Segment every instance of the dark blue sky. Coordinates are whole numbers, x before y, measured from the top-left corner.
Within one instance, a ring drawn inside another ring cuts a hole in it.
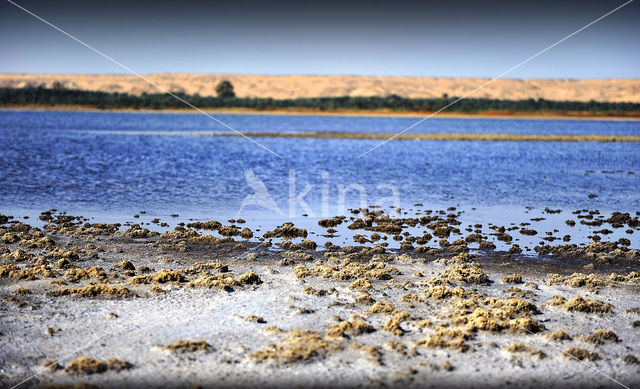
[[[217,1],[213,2],[163,1],[50,1],[14,0],[19,4],[140,73],[167,72],[285,74],[334,74],[463,77],[493,77],[625,2],[623,1],[417,1],[362,2],[336,1],[309,2],[273,1]],[[637,0],[513,72],[506,78],[640,78],[640,0]],[[125,73],[123,70],[7,2],[0,0],[0,72],[51,73]]]

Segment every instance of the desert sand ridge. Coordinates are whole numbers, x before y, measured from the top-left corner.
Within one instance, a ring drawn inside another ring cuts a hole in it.
[[[441,97],[444,93],[450,96],[462,96],[486,82],[488,78],[450,78],[334,75],[329,76],[315,75],[275,75],[158,73],[146,75],[150,80],[173,92],[210,96],[215,95],[215,86],[222,78],[232,82],[238,97],[269,97],[278,99],[306,97],[369,96],[387,96],[393,94],[411,98]],[[640,79],[499,79],[468,97],[516,100],[534,98],[553,100],[627,102],[640,103]],[[70,89],[128,93],[138,95],[145,93],[158,93],[157,89],[134,75],[113,74],[91,75],[69,74],[0,74],[0,87],[18,88],[32,86],[52,87],[55,81]]]

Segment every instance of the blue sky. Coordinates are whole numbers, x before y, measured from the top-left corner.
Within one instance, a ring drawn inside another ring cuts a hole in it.
[[[493,77],[618,6],[625,1],[534,1],[512,2],[500,1],[478,2],[463,1],[437,2],[426,1],[362,2],[334,1],[311,3],[285,1],[263,2],[242,1],[226,2],[126,2],[117,0],[109,2],[73,1],[54,2],[14,0],[19,4],[140,73],[169,72],[213,73],[391,75],[441,77]],[[506,78],[640,78],[640,1],[636,1],[513,72]],[[0,10],[0,73],[124,73],[123,70],[7,2],[1,2]]]

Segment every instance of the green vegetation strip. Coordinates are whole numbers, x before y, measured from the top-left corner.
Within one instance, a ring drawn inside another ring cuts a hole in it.
[[[439,98],[406,98],[395,95],[380,97],[324,97],[287,99],[220,97],[192,95],[177,92],[173,93],[201,109],[215,109],[234,108],[261,111],[285,110],[319,112],[361,112],[365,111],[396,112],[412,112],[421,113],[438,111],[454,101],[456,97],[443,96]],[[181,109],[188,108],[184,103],[167,94],[144,94],[139,96],[122,93],[115,93],[58,88],[28,87],[26,88],[0,88],[0,107],[39,106],[43,107],[64,106],[86,107],[101,109]],[[477,98],[466,98],[447,108],[445,112],[454,113],[549,114],[583,116],[613,116],[636,117],[640,115],[640,103],[630,103],[562,101],[554,101],[542,99],[504,100]]]

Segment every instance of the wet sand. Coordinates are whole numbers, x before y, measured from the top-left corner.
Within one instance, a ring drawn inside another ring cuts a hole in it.
[[[491,225],[489,230],[461,224],[456,210],[428,211],[417,217],[391,217],[374,209],[318,221],[317,232],[330,235],[340,225],[354,232],[355,245],[324,244],[324,240],[289,222],[254,232],[242,220],[195,222],[159,233],[136,225],[87,224],[85,219],[50,212],[41,214],[42,229],[0,215],[0,289],[2,312],[0,328],[0,385],[34,387],[81,382],[97,386],[208,387],[302,387],[388,386],[395,387],[494,387],[512,385],[531,387],[633,387],[640,384],[640,306],[636,295],[640,291],[639,252],[627,239],[607,240],[608,230],[620,230],[633,237],[640,229],[638,215],[619,213],[604,216],[594,211],[564,212],[569,219],[598,231],[587,244],[572,244],[570,237],[539,241],[535,257],[523,256],[513,237],[535,233],[535,224],[520,227]],[[387,241],[400,242],[400,249],[388,249]],[[404,233],[415,226],[422,226],[423,233]],[[496,243],[508,244],[509,249],[496,250]]]

